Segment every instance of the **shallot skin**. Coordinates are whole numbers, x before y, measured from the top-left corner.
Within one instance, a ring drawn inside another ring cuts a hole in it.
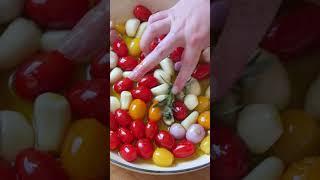
[[[205,131],[203,127],[201,125],[197,124],[192,124],[194,125],[191,125],[187,131],[186,135],[186,139],[191,142],[195,144],[199,143],[203,139],[205,135]]]

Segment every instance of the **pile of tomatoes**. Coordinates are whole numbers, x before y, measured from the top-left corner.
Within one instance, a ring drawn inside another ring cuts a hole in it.
[[[217,179],[240,180],[254,180],[258,179],[279,180],[293,180],[297,179],[306,180],[316,180],[320,178],[320,141],[319,120],[320,116],[319,91],[320,85],[318,53],[314,54],[316,58],[312,59],[312,50],[319,48],[320,27],[316,19],[320,19],[320,6],[306,2],[300,2],[296,5],[293,5],[281,11],[263,40],[258,55],[251,60],[244,75],[230,94],[219,102],[214,105],[216,119],[213,134],[213,177]]]
[[[57,50],[44,48],[48,39],[62,43],[63,38],[59,36],[65,31],[69,32],[80,20],[98,1],[84,0],[48,0],[44,1],[20,0],[23,5],[18,14],[7,19],[8,28],[1,36],[1,41],[8,39],[15,33],[12,29],[26,26],[34,35],[34,39],[23,39],[23,30],[19,29],[21,36],[17,33],[17,37],[9,46],[15,46],[17,51],[9,55],[16,59],[10,63],[16,63],[5,66],[1,65],[1,95],[2,101],[0,115],[1,137],[0,160],[0,179],[12,180],[16,179],[33,180],[50,179],[54,180],[81,179],[103,179],[107,176],[108,168],[107,120],[108,102],[107,76],[108,68],[106,52],[99,53],[82,64],[76,59],[70,59]],[[34,47],[20,46],[28,41],[33,41]],[[8,4],[17,2],[8,1]],[[2,54],[0,60],[4,61]],[[1,26],[6,27],[5,23]]]
[[[201,154],[209,154],[210,148],[210,91],[208,85],[208,80],[210,72],[210,64],[200,61],[189,82],[184,91],[177,95],[171,94],[171,89],[177,70],[174,64],[179,63],[184,50],[181,46],[171,53],[169,57],[161,61],[160,65],[149,72],[137,82],[132,81],[128,76],[131,72],[144,58],[144,54],[141,52],[139,43],[144,31],[147,27],[147,21],[152,14],[150,10],[141,5],[137,5],[133,11],[134,18],[128,19],[124,24],[117,22],[110,22],[111,27],[117,31],[118,37],[111,43],[110,52],[110,90],[111,94],[110,99],[110,149],[114,151],[118,151],[120,156],[125,160],[129,162],[135,162],[139,157],[145,160],[151,159],[155,165],[164,167],[173,166],[175,158],[184,159],[184,158],[197,157]],[[154,39],[151,43],[149,47],[152,52],[166,35],[163,35]]]

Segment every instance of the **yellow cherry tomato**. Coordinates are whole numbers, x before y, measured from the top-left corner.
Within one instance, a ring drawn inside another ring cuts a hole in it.
[[[164,148],[156,148],[156,149],[153,154],[153,159],[152,157],[154,164],[155,164],[162,167],[166,167],[171,166],[174,160],[174,157],[172,153],[166,149]]]
[[[107,134],[107,129],[101,123],[94,119],[83,119],[74,122],[71,126],[66,136],[63,147],[61,157],[62,166],[67,171],[68,175],[75,179],[92,179],[97,178],[106,177],[107,173],[105,170],[108,164],[107,157],[109,156],[108,151]]]
[[[128,47],[129,55],[137,57],[138,55],[139,57],[141,52],[140,45],[140,38],[135,38],[130,41],[132,42],[130,42]]]
[[[132,101],[129,107],[129,115],[130,115],[132,119],[136,120],[143,119],[145,115],[147,108],[146,103],[143,101],[139,99],[136,99]]]
[[[306,158],[297,162],[290,164],[286,171],[284,173],[281,179],[284,180],[292,180],[296,179],[303,180],[318,180],[320,176],[319,174],[320,170],[320,157],[309,157],[311,158]]]
[[[123,24],[115,24],[115,30],[121,34],[125,34],[126,30],[125,32],[125,25]]]
[[[281,114],[281,119],[283,123],[284,130],[283,133],[277,142],[273,145],[273,151],[276,156],[288,163],[289,163],[303,159],[304,157],[319,154],[320,150],[320,129],[315,119],[314,119],[303,111],[299,110],[289,110]]]
[[[202,112],[199,116],[197,120],[198,124],[199,124],[205,128],[206,130],[210,129],[210,111],[204,111],[206,112]]]
[[[210,108],[210,99],[208,97],[204,96],[198,96],[198,102],[199,102],[196,108],[194,109],[200,113],[206,111],[208,111]]]
[[[162,113],[160,108],[158,107],[156,107],[158,103],[156,100],[150,107],[149,109],[148,116],[149,120],[152,121],[157,121],[161,120],[162,116]]]
[[[200,145],[200,148],[204,153],[209,155],[210,153],[210,136],[206,136],[208,137],[205,137],[202,141]]]
[[[133,39],[134,38],[130,37],[124,35],[123,38],[124,42],[125,42],[127,47],[129,47]]]

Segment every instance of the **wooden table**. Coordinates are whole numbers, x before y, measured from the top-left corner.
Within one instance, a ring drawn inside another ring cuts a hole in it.
[[[209,167],[202,170],[185,174],[180,175],[162,176],[158,176],[141,174],[129,171],[118,167],[113,165],[110,165],[110,180],[176,180],[180,179],[187,180],[209,180],[210,178],[210,176]]]

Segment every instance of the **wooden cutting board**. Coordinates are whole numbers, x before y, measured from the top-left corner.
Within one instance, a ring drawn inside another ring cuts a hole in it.
[[[149,175],[141,174],[129,171],[118,167],[113,165],[110,165],[110,180],[176,180],[180,179],[187,180],[209,180],[210,178],[210,172],[209,167],[198,171],[180,175],[161,176]]]

